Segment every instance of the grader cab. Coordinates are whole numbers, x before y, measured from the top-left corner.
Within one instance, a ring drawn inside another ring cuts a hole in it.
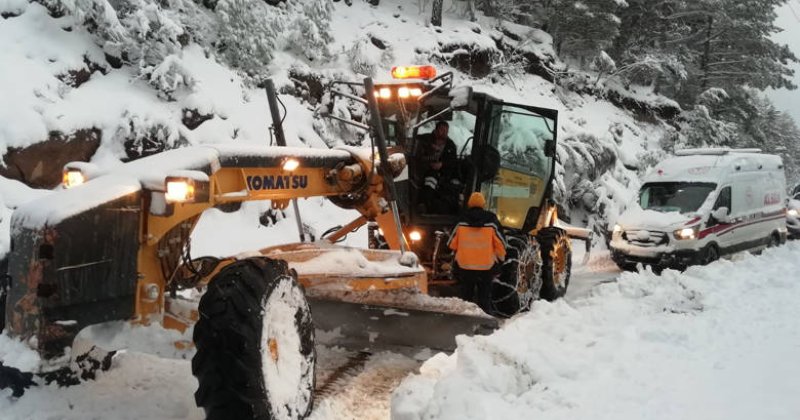
[[[279,147],[228,145],[182,148],[134,161],[102,174],[82,162],[65,166],[64,189],[20,207],[14,212],[6,292],[0,296],[0,309],[5,315],[5,331],[31,345],[43,358],[40,376],[77,359],[69,351],[77,334],[87,326],[120,319],[143,325],[154,323],[182,331],[192,327],[195,355],[191,367],[200,385],[194,397],[210,418],[302,418],[310,412],[313,400],[315,359],[313,313],[305,292],[331,283],[349,291],[414,289],[422,293],[445,294],[458,280],[451,275],[452,259],[445,240],[468,193],[481,190],[501,220],[508,243],[508,257],[494,286],[495,316],[506,317],[527,309],[538,296],[551,300],[564,294],[569,280],[571,248],[565,231],[557,227],[556,208],[550,199],[557,126],[557,111],[507,103],[467,88],[452,88],[452,75],[434,76],[432,69],[395,69],[397,81],[376,85],[368,78],[361,84],[348,83],[349,92],[332,89],[333,97],[363,104],[369,118],[359,121],[330,116],[366,130],[374,147],[323,150],[286,147],[274,89],[268,84],[268,97]],[[340,207],[356,210],[360,216],[321,241],[281,245],[230,258],[190,257],[190,234],[206,209],[251,200],[270,200],[276,209],[296,205],[297,198],[325,196]],[[421,200],[417,163],[419,139],[437,120],[448,119],[459,153],[452,179],[454,209],[436,213]],[[33,383],[30,375],[0,364],[0,386],[12,386],[16,395]],[[368,224],[371,249],[356,249],[334,245],[341,237]],[[204,291],[198,303],[187,299],[182,292],[191,288]],[[315,322],[341,319],[322,315]],[[334,266],[330,261],[353,261]]]
[[[556,206],[552,199],[552,182],[555,175],[555,156],[558,118],[555,110],[506,102],[485,93],[476,92],[469,86],[454,87],[452,72],[437,76],[433,66],[397,67],[392,70],[395,81],[376,85],[375,92],[389,148],[405,152],[408,168],[403,177],[396,180],[399,210],[404,232],[428,273],[428,286],[432,294],[450,294],[457,281],[452,274],[452,255],[445,245],[471,192],[481,191],[487,200],[487,208],[497,214],[507,240],[508,258],[493,286],[494,316],[507,317],[528,309],[532,301],[540,297],[550,300],[563,296],[569,281],[571,266],[571,245],[568,237],[590,240],[589,232],[582,229],[560,227]],[[446,169],[434,174],[433,186],[426,166],[424,142],[430,141],[431,132],[443,121],[448,122],[448,135],[458,149],[456,159]],[[385,242],[377,229],[373,229],[374,244],[380,246]]]

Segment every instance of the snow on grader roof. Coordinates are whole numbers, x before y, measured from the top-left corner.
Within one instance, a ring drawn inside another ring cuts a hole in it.
[[[251,144],[242,145],[232,144],[215,145],[188,147],[164,152],[118,166],[105,173],[99,173],[91,170],[90,164],[81,163],[67,164],[65,169],[76,169],[86,174],[90,181],[73,189],[61,190],[42,198],[21,205],[13,217],[15,226],[34,227],[57,223],[81,212],[143,189],[164,190],[167,176],[187,175],[186,171],[194,171],[210,175],[223,167],[251,166],[256,167],[272,166],[277,162],[290,157],[302,160],[305,166],[323,165],[328,161],[342,161],[351,157],[351,152],[344,150],[335,150],[293,147],[271,147],[267,145]]]

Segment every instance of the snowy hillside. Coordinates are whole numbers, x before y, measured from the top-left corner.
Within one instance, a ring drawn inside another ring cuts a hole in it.
[[[0,68],[0,89],[6,99],[0,106],[0,151],[14,152],[44,141],[67,137],[74,144],[83,132],[95,133],[99,140],[87,157],[101,168],[167,148],[219,142],[247,142],[262,143],[270,141],[268,109],[263,91],[253,86],[253,78],[228,68],[229,56],[215,56],[209,40],[225,36],[219,26],[214,26],[211,12],[191,2],[177,1],[171,6],[184,12],[161,10],[123,16],[119,19],[84,15],[80,4],[43,3],[51,7],[19,0],[4,0],[0,5],[4,18],[0,33],[0,62],[15,64]],[[529,39],[518,46],[554,68],[562,67],[553,51],[550,37],[543,32],[481,16],[472,23],[451,7],[444,28],[432,28],[417,6],[403,1],[383,1],[378,7],[340,2],[329,5],[331,41],[327,47],[330,59],[312,61],[292,47],[290,36],[276,37],[277,46],[266,72],[278,85],[288,113],[284,126],[290,144],[324,148],[342,143],[312,114],[320,93],[314,82],[325,83],[335,78],[359,80],[365,75],[387,80],[391,65],[434,62],[442,71],[455,70],[457,83],[467,83],[507,101],[559,109],[561,113],[557,199],[565,208],[574,208],[575,224],[595,223],[594,213],[600,213],[598,230],[603,230],[607,217],[613,218],[636,187],[635,173],[624,168],[639,168],[641,154],[660,150],[657,143],[664,131],[661,124],[643,123],[632,113],[589,95],[581,95],[555,85],[539,76],[521,71],[511,74],[494,71],[477,80],[456,58],[470,51],[498,54],[497,46],[518,42],[510,37]],[[166,25],[169,18],[191,37],[187,45],[168,49],[159,43],[152,59],[144,55],[137,63],[120,65],[115,61],[99,29],[90,32],[80,19],[104,19],[121,34],[116,37],[156,37],[160,34],[141,34],[141,25]],[[670,104],[670,100],[645,93],[630,94],[645,103]],[[43,163],[45,172],[58,172],[63,163],[55,159]],[[206,23],[201,32],[190,19]],[[319,204],[329,212],[338,211],[328,204]],[[298,13],[290,8],[283,13]]]

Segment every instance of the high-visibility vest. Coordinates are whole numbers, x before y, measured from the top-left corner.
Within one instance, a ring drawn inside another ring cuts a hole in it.
[[[496,262],[504,259],[506,254],[506,247],[501,235],[494,224],[488,223],[482,226],[472,226],[467,223],[460,223],[456,227],[448,243],[449,248],[455,251],[455,259],[461,269],[470,270],[489,270]]]

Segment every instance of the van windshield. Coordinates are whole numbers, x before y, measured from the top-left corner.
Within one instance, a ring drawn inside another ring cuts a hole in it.
[[[674,212],[687,213],[695,211],[703,204],[709,194],[716,189],[716,185],[712,183],[665,182],[663,183],[649,183],[644,185],[640,190],[639,201],[641,208],[662,212]]]

